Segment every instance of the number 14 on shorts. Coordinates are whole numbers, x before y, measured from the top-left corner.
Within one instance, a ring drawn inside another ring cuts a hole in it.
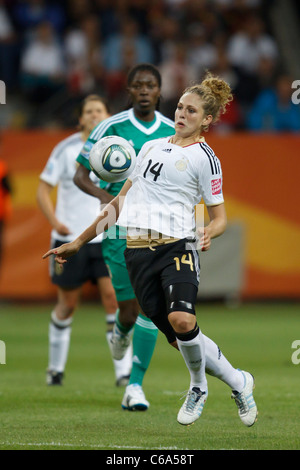
[[[187,254],[183,254],[181,258],[181,260],[179,257],[175,257],[173,258],[175,262],[176,266],[176,270],[179,271],[181,270],[181,264],[189,265],[191,271],[194,271],[194,267],[192,258],[191,253],[188,253],[188,256]]]

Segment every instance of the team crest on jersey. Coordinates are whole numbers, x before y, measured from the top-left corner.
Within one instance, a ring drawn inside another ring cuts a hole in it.
[[[177,160],[175,164],[176,169],[179,171],[185,171],[187,167],[187,161],[183,159],[181,160]]]
[[[223,179],[219,178],[211,181],[211,183],[212,195],[216,195],[221,194],[222,190],[222,180]]]

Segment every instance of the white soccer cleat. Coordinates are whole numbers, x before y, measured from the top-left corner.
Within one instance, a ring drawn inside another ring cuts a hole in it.
[[[138,384],[131,384],[126,387],[124,396],[122,402],[122,408],[126,410],[133,411],[145,411],[149,408],[150,404],[146,399],[142,387]]]
[[[111,350],[112,355],[115,360],[122,360],[125,355],[131,343],[131,339],[133,332],[133,327],[128,334],[121,333],[115,323],[113,330],[112,336],[110,340],[110,344]]]
[[[244,387],[241,392],[233,391],[231,397],[235,402],[238,408],[238,412],[241,420],[245,425],[249,427],[253,425],[257,420],[257,415],[258,413],[256,404],[254,400],[253,393],[255,386],[254,382],[254,378],[249,372],[241,371],[244,377]]]
[[[177,420],[180,424],[185,425],[189,425],[195,422],[202,414],[203,408],[208,396],[207,392],[202,392],[198,387],[194,387],[188,391],[185,401],[178,413]]]

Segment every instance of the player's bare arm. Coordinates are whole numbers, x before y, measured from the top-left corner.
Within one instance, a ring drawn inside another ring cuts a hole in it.
[[[56,217],[54,205],[51,198],[51,194],[53,190],[53,186],[44,181],[40,180],[39,185],[37,191],[37,202],[42,212],[45,216],[49,222],[52,227],[61,235],[69,235],[70,231],[68,227],[60,221]]]
[[[76,254],[80,249],[84,245],[92,240],[97,236],[115,224],[118,218],[123,206],[124,199],[132,184],[130,180],[127,180],[119,194],[110,202],[106,206],[101,212],[94,222],[80,235],[72,242],[64,244],[57,248],[52,249],[45,253],[42,258],[45,259],[51,255],[55,255],[55,259],[60,265],[66,262],[68,258]]]
[[[103,189],[95,185],[89,176],[90,170],[83,165],[79,163],[75,174],[73,180],[76,186],[77,186],[84,192],[99,199],[102,204],[106,204],[113,200],[113,196]]]
[[[227,224],[227,219],[225,207],[224,203],[218,205],[212,206],[207,206],[207,209],[210,221],[206,227],[198,229],[198,233],[200,237],[200,245],[202,251],[206,251],[210,249],[212,239],[217,237],[223,234],[226,228]]]

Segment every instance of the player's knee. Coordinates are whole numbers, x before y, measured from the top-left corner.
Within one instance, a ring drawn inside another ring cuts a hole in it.
[[[168,317],[171,325],[172,325],[172,327],[176,333],[186,333],[190,331],[194,328],[196,321],[196,316],[192,315],[189,313],[181,311],[175,311],[170,313]]]
[[[171,285],[166,288],[165,291],[166,306],[167,314],[171,314],[173,312],[185,312],[190,314],[195,315],[195,305],[197,297],[197,289],[194,285],[186,283],[178,283],[180,284]]]
[[[60,320],[65,320],[71,317],[74,313],[78,304],[79,303],[75,300],[72,299],[68,300],[63,301],[65,302],[60,302],[55,309],[57,318]]]
[[[167,315],[163,314],[158,314],[150,318],[152,321],[161,332],[166,336],[167,340],[171,345],[175,345],[176,341],[176,336],[174,331],[168,319]]]

